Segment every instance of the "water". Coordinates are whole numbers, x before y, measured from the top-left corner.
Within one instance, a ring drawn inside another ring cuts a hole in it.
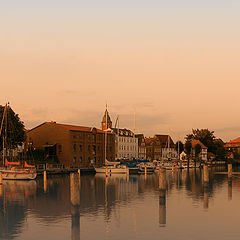
[[[35,181],[6,181],[0,188],[0,239],[32,240],[45,239],[43,240],[54,239],[62,240],[71,239],[147,239],[179,239],[202,239],[239,239],[240,193],[240,175],[234,175],[230,182],[226,175],[216,175],[211,171],[209,184],[203,184],[201,170],[187,170],[172,172],[167,170],[166,177],[166,191],[159,190],[159,174],[134,176],[114,175],[106,179],[104,175],[86,176],[80,176],[80,189],[78,175],[68,176],[49,176],[45,185],[41,176]]]

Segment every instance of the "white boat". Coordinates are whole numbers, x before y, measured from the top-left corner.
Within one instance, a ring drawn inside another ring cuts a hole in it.
[[[123,174],[127,173],[127,167],[123,165],[116,165],[114,166],[109,166],[95,167],[96,174],[97,173],[101,173],[112,174],[116,173],[120,174],[118,173],[123,173]]]

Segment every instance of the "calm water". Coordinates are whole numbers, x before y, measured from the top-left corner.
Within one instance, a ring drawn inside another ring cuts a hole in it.
[[[73,239],[176,239],[216,239],[220,240],[239,239],[240,231],[240,175],[234,177],[229,182],[226,175],[215,175],[211,171],[209,184],[204,185],[202,181],[202,172],[198,170],[193,170],[185,171],[167,172],[166,181],[166,191],[159,191],[159,177],[157,173],[152,175],[130,176],[128,180],[125,175],[113,175],[106,180],[104,175],[86,176],[81,176],[79,189],[79,179],[77,174],[73,176],[49,176],[45,186],[41,176],[36,181],[24,182],[9,181],[0,186],[0,239],[32,240],[43,239],[56,239],[60,240]]]

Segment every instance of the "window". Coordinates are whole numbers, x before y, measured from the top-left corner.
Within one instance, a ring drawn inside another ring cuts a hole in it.
[[[82,145],[79,145],[79,151],[82,152]]]
[[[88,150],[89,154],[91,152],[91,148],[89,144],[88,146]]]
[[[74,144],[73,147],[73,151],[76,152],[76,144]]]
[[[74,163],[76,163],[76,157],[74,155],[73,162]]]
[[[82,161],[82,157],[79,158],[80,164]]]
[[[62,151],[62,145],[60,143],[58,146],[58,152],[61,153]]]

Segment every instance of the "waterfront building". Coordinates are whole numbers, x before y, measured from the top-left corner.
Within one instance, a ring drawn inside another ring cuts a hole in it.
[[[83,168],[87,168],[91,166],[102,166],[104,162],[105,132],[99,129],[95,128],[56,123],[57,122],[46,122],[28,131],[27,132],[27,145],[31,145],[32,149],[40,149],[45,150],[46,154],[46,162],[54,159],[55,161],[65,165],[66,166],[73,166]],[[115,154],[115,146],[113,136],[111,133],[107,133],[107,141],[106,156],[109,161],[113,161]]]
[[[240,137],[238,138],[237,138],[226,143],[224,147],[228,150],[228,151],[233,152],[240,154]]]
[[[146,152],[147,158],[150,160],[160,160],[177,159],[178,155],[177,151],[175,150],[175,146],[173,141],[171,137],[168,135],[155,135],[154,137],[150,138],[145,138],[146,146],[147,151]]]
[[[195,139],[191,141],[192,147],[192,157],[195,157],[195,147],[197,144],[201,145],[201,150],[200,157],[202,161],[207,161],[208,158],[207,157],[208,154],[207,151],[208,148],[199,140],[195,140]]]
[[[146,144],[145,139],[143,134],[137,134],[135,135],[138,140],[138,158],[141,159],[147,159],[146,148]]]
[[[138,158],[138,140],[135,136],[135,134],[131,130],[124,128],[119,129],[121,128],[112,127],[112,122],[107,109],[106,109],[101,123],[102,127],[102,130],[105,131],[112,133],[114,137],[115,147],[115,159],[119,159],[124,158],[129,159],[134,158]]]

